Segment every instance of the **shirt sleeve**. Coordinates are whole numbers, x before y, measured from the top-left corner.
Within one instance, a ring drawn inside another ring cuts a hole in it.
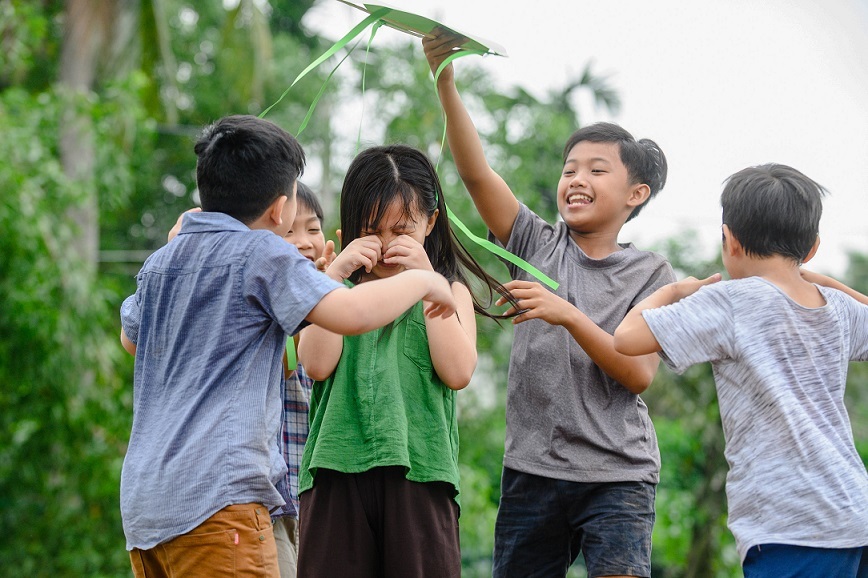
[[[667,365],[677,373],[681,373],[694,364],[710,361],[715,361],[732,357],[733,323],[730,304],[726,293],[725,284],[719,284],[703,287],[694,294],[674,304],[655,309],[646,310],[642,312],[643,317],[662,348],[661,357]]]
[[[326,294],[343,286],[317,270],[313,263],[298,253],[297,248],[275,235],[270,235],[263,240],[251,254],[244,276],[244,293],[248,300],[256,303],[264,313],[276,321],[288,335],[293,335],[304,327],[306,317]]]
[[[868,305],[859,302],[847,295],[843,295],[844,299],[848,306],[850,313],[850,326],[851,344],[850,361],[868,361]]]
[[[140,291],[138,288],[136,293],[126,298],[121,305],[120,313],[122,328],[125,335],[133,344],[137,344],[141,318],[141,302]]]
[[[555,228],[533,212],[523,203],[519,203],[519,209],[507,245],[503,246],[489,231],[488,237],[490,241],[499,245],[511,253],[527,261],[531,261],[533,257],[533,252],[543,243],[555,235]],[[524,272],[511,262],[503,260],[513,278],[518,278]]]
[[[664,286],[675,282],[677,279],[670,263],[662,258],[656,268],[652,272],[643,288],[634,298],[629,308],[631,308],[652,294],[658,289]]]

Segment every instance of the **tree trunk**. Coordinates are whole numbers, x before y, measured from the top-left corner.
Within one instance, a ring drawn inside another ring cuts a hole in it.
[[[92,121],[89,113],[75,104],[93,89],[100,46],[104,45],[106,16],[114,3],[95,0],[67,0],[64,15],[64,32],[59,79],[60,86],[67,88],[69,100],[61,122],[59,146],[61,161],[65,174],[71,179],[83,183],[87,192],[80,202],[68,210],[66,217],[78,226],[78,232],[70,248],[74,259],[83,265],[91,278],[95,275],[98,259],[99,235],[99,213],[97,192],[92,185],[95,161],[95,147]]]

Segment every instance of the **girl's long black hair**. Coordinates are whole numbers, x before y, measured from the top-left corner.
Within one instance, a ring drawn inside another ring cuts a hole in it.
[[[456,236],[450,226],[441,185],[435,169],[426,155],[411,146],[396,144],[369,148],[357,155],[348,169],[342,188],[340,207],[342,238],[342,248],[361,236],[361,232],[377,224],[390,206],[398,199],[402,203],[404,216],[411,218],[416,210],[421,210],[429,219],[439,208],[439,214],[431,233],[425,238],[424,248],[433,268],[451,282],[459,281],[471,290],[475,312],[494,319],[504,316],[489,313],[485,308],[491,304],[495,291],[506,298],[518,312],[518,307],[514,298],[498,281],[488,274],[470,254]],[[480,280],[488,289],[488,305],[483,305],[470,286],[467,277],[468,272]],[[363,269],[359,269],[350,276],[350,281],[357,284]]]

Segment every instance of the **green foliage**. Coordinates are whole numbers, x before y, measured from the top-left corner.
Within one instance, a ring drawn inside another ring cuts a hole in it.
[[[69,249],[78,225],[65,219],[65,212],[85,198],[87,185],[107,191],[111,180],[118,195],[129,176],[118,163],[118,126],[123,126],[123,115],[135,111],[87,99],[71,102],[68,95],[49,92],[34,95],[12,88],[0,94],[0,118],[5,131],[0,143],[0,156],[8,161],[0,164],[0,186],[6,192],[0,201],[0,256],[0,345],[0,517],[4,528],[14,528],[0,546],[4,567],[26,576],[89,576],[114,575],[127,564],[117,504],[120,467],[130,423],[130,392],[117,343],[116,310],[113,303],[118,298],[94,284],[85,267]],[[95,183],[77,184],[66,178],[58,160],[56,139],[62,115],[70,104],[87,114],[105,140],[100,140],[97,157],[102,176]]]
[[[279,97],[300,71],[331,44],[305,31],[300,19],[314,0],[242,1],[229,10],[218,2],[192,3],[181,0],[112,4],[140,24],[120,46],[124,58],[105,56],[93,93],[73,96],[56,87],[65,3],[0,0],[0,189],[0,336],[0,523],[10,531],[0,548],[2,567],[27,576],[124,576],[130,574],[118,509],[119,474],[131,423],[132,361],[117,344],[119,300],[134,290],[133,276],[144,255],[160,246],[178,214],[196,203],[193,142],[203,124],[230,113],[258,113]],[[723,437],[711,373],[706,365],[677,376],[663,369],[645,397],[656,425],[663,460],[654,539],[654,575],[664,577],[738,575],[738,561],[725,522]],[[361,144],[406,141],[437,159],[449,208],[480,236],[486,231],[457,174],[447,149],[441,153],[443,118],[424,55],[416,41],[395,48],[372,46],[364,73],[366,93],[361,97],[364,42],[330,82],[302,139],[313,173],[322,175],[319,189],[331,224],[343,167],[348,165],[361,132]],[[618,97],[591,69],[540,98],[519,87],[500,88],[469,58],[457,61],[458,79],[490,160],[523,202],[550,221],[557,217],[554,193],[561,168],[561,146],[580,123],[574,104],[576,91],[589,90],[597,102],[616,110]],[[462,503],[461,540],[465,576],[489,576],[503,453],[506,374],[512,335],[511,325],[480,319],[479,366],[473,385],[460,394]],[[95,192],[99,196],[101,253],[140,251],[124,263],[102,262],[95,280],[87,263],[77,262],[70,249],[80,230],[65,215]],[[63,174],[58,142],[66,110],[88,119],[95,162],[93,177],[74,183]],[[339,55],[297,84],[267,117],[294,133]],[[868,366],[852,364],[846,399],[858,450],[868,464]],[[686,235],[658,248],[682,275],[704,276],[722,269],[719,261],[696,256],[696,238]],[[851,254],[847,282],[868,293],[868,255]],[[460,239],[489,272],[504,282],[509,277],[501,262],[459,234]],[[585,575],[579,564],[569,575]]]

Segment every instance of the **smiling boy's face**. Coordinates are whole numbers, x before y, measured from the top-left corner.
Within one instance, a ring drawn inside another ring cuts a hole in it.
[[[618,232],[635,206],[631,200],[638,185],[631,184],[629,172],[621,159],[618,143],[580,141],[568,153],[558,185],[558,210],[568,227],[578,233],[589,233]]]
[[[325,240],[320,221],[314,211],[301,203],[298,203],[294,219],[289,231],[283,238],[288,242],[294,244],[302,255],[311,261],[315,261],[323,255],[325,248]]]

